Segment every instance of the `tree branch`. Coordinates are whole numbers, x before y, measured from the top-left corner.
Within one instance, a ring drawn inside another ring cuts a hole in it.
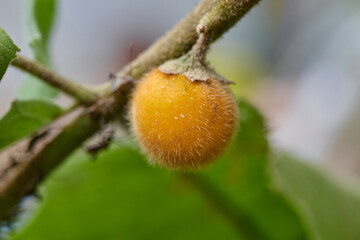
[[[12,65],[37,77],[49,84],[61,90],[67,94],[73,97],[81,103],[88,106],[96,102],[99,97],[96,93],[86,87],[76,83],[66,78],[59,75],[51,70],[40,64],[24,57],[25,56],[18,55],[17,58],[12,61],[11,64]]]
[[[101,98],[92,106],[86,109],[79,107],[47,127],[37,135],[30,137],[3,151],[0,155],[0,219],[4,219],[22,198],[33,191],[41,181],[60,163],[89,137],[99,130],[99,122],[98,115],[104,116],[107,122],[114,118],[113,112],[122,117],[134,81],[123,81],[129,77],[137,79],[152,68],[170,59],[179,57],[191,49],[198,37],[196,27],[205,14],[211,10],[232,1],[216,0],[203,0],[191,13],[163,37],[156,42],[147,50],[117,74],[119,81],[116,91],[109,98]],[[13,61],[13,65],[30,72],[56,86],[85,103],[89,104],[96,99],[87,89],[82,88],[78,91],[78,86],[66,79],[48,72],[45,68],[39,66],[27,65],[23,57]],[[230,17],[222,24],[213,36],[212,42],[219,37],[227,30],[253,6],[259,1],[257,0],[239,0],[247,10]],[[217,10],[216,14],[223,14]]]
[[[196,28],[200,21],[206,16],[216,22],[218,24],[212,24],[212,28],[215,29],[211,42],[215,41],[217,39],[235,24],[240,19],[253,7],[261,1],[259,0],[203,0],[191,13],[176,25],[174,26],[172,30],[159,39],[133,61],[116,74],[120,79],[127,76],[138,79],[145,73],[149,71],[155,66],[157,66],[170,59],[177,58],[188,52],[197,41],[198,35]],[[208,24],[209,21],[204,21],[204,24]]]
[[[123,98],[116,98],[116,105],[114,97],[99,99],[95,104],[88,108],[78,107],[35,134],[6,149],[0,153],[0,220],[11,217],[11,211],[23,197],[33,194],[36,187],[55,167],[63,161],[86,140],[99,130],[102,122],[106,123],[118,117],[123,115],[132,83],[128,82],[124,82],[120,87]]]
[[[85,117],[83,108],[79,108],[59,119],[47,127],[37,134],[22,141],[0,154],[0,160],[1,164],[0,169],[0,215],[2,219],[8,217],[12,208],[24,197],[33,194],[35,188],[51,170],[74,150],[78,147],[78,142],[82,142],[92,135],[99,127],[97,123],[87,115]]]
[[[204,15],[197,26],[196,31],[199,33],[204,33],[211,32],[213,40],[217,39],[221,35],[239,21],[241,17],[245,15],[252,7],[260,2],[260,0],[224,0],[219,4]]]
[[[193,11],[176,25],[167,33],[150,46],[148,49],[143,52],[134,60],[123,69],[118,72],[117,75],[120,79],[127,76],[131,77],[138,80],[142,75],[150,70],[155,66],[157,66],[170,59],[177,58],[188,52],[196,41],[198,37],[196,30],[196,27],[202,17],[209,11],[218,5],[221,0],[204,0],[198,4]]]

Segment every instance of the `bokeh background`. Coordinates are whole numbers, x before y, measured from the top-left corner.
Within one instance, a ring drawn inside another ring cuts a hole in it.
[[[260,109],[266,119],[272,146],[279,151],[285,151],[304,161],[314,162],[339,173],[345,178],[359,179],[360,173],[360,30],[360,2],[356,0],[316,0],[312,1],[282,0],[273,1],[265,0],[212,46],[209,58],[211,64],[218,72],[237,84],[232,87],[237,96],[248,100]],[[199,2],[195,0],[172,1],[158,0],[149,1],[141,0],[124,1],[110,0],[104,1],[92,0],[82,1],[60,0],[58,6],[58,14],[52,38],[51,51],[55,68],[62,74],[83,83],[97,84],[107,81],[110,72],[115,72],[123,66],[168,30],[190,11]],[[22,54],[31,57],[23,32],[22,0],[0,0],[0,24],[22,50]],[[9,68],[0,85],[0,116],[5,113],[14,99],[24,78],[18,70]],[[55,185],[49,191],[56,195],[53,199],[67,200],[57,195],[57,188],[61,188],[75,178],[82,178],[82,171],[95,171],[96,167],[86,167],[75,161],[78,167],[66,167],[50,185]],[[93,173],[91,182],[100,194],[110,194],[111,187],[96,186],[96,178],[104,175]],[[151,215],[148,221],[126,227],[129,232],[136,232],[138,228],[151,228]],[[125,181],[135,182],[131,191],[136,191],[136,182],[137,176],[130,175]],[[96,206],[95,202],[91,205],[93,194],[81,200],[90,206]],[[28,218],[33,218],[40,211],[38,206]],[[139,233],[134,239],[149,239]],[[113,239],[102,235],[92,239]],[[81,163],[86,157],[77,152]],[[72,218],[85,213],[79,210]],[[172,214],[183,214],[180,208]],[[150,173],[149,178],[156,178],[156,175]],[[118,174],[127,174],[122,169]],[[108,219],[97,219],[100,223]],[[112,156],[106,155],[104,161]],[[132,43],[135,50],[130,50]],[[156,215],[156,209],[151,213]],[[223,225],[214,223],[218,227]]]

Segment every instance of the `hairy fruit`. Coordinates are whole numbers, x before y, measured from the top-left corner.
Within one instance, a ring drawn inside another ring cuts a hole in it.
[[[161,166],[170,169],[187,170],[200,168],[215,159],[225,149],[237,127],[237,109],[235,100],[231,92],[223,82],[211,79],[207,81],[191,81],[183,74],[166,74],[155,68],[143,78],[134,90],[131,102],[130,119],[132,129],[143,150],[148,154],[152,164]]]

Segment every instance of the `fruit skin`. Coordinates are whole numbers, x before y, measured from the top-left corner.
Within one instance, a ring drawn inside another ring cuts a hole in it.
[[[237,127],[238,112],[236,102],[231,92],[225,84],[216,80],[193,82],[183,75],[165,74],[156,68],[146,75],[139,83],[134,91],[132,96],[129,115],[132,131],[139,142],[144,152],[148,154],[150,163],[174,170],[186,170],[197,169],[211,162],[223,151],[230,141]]]

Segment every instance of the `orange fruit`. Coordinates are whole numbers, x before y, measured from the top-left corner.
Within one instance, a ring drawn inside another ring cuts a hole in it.
[[[186,76],[178,74],[166,74],[155,68],[143,78],[136,87],[132,95],[129,116],[132,130],[143,150],[148,156],[151,164],[158,165],[168,169],[183,170],[197,169],[211,162],[223,151],[230,141],[236,129],[238,113],[236,102],[232,93],[224,83],[218,80],[198,81],[192,82]]]

